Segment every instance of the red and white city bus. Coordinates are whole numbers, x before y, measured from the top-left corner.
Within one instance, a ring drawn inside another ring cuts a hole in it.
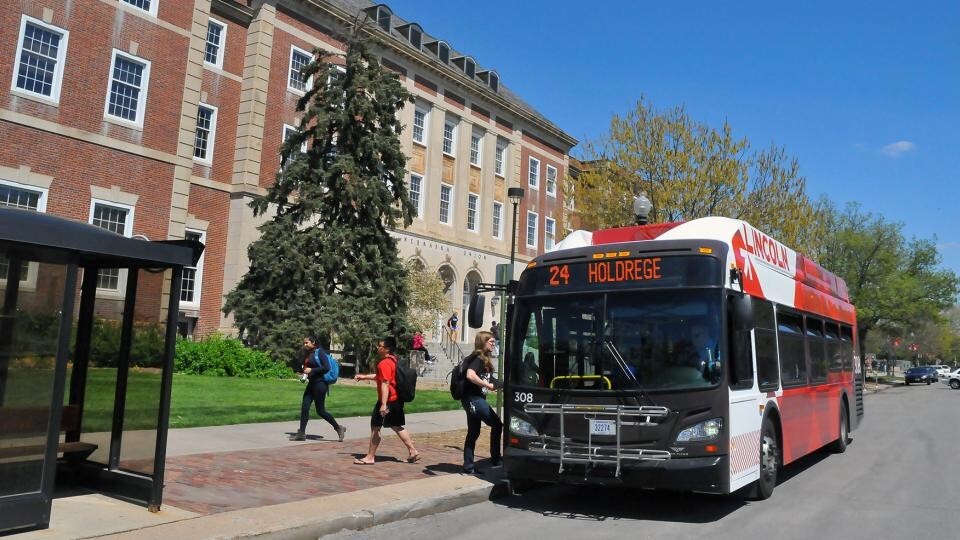
[[[856,317],[843,280],[743,221],[710,216],[688,222],[634,226],[573,235],[580,242],[567,242],[532,261],[510,288],[514,300],[508,320],[504,397],[505,416],[504,467],[510,480],[619,485],[725,494],[740,490],[756,498],[770,497],[782,467],[825,446],[842,453],[863,415],[861,366],[856,344]]]

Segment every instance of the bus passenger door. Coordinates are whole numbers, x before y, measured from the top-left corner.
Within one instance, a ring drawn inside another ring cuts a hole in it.
[[[730,491],[732,492],[745,486],[759,478],[759,444],[762,416],[761,407],[763,395],[758,391],[753,358],[755,357],[751,330],[730,330],[729,345],[730,356],[729,369],[729,413],[728,418],[730,477]]]

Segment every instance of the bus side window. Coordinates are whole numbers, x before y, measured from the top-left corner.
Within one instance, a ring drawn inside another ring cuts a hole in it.
[[[780,383],[776,336],[773,307],[772,303],[755,298],[753,307],[754,321],[754,332],[758,385],[760,391],[772,391],[777,389]]]
[[[733,324],[727,324],[730,331],[730,389],[749,389],[753,387],[754,375],[752,358],[751,335],[750,330],[735,330]],[[732,313],[728,313],[728,320],[732,319]]]

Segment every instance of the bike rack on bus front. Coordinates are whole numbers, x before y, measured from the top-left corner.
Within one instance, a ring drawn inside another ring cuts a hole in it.
[[[621,461],[662,461],[670,459],[671,455],[668,451],[631,448],[625,449],[621,447],[621,426],[654,426],[658,424],[652,420],[665,418],[670,412],[667,407],[656,406],[602,405],[529,403],[524,405],[524,412],[538,414],[560,414],[560,438],[543,435],[541,439],[530,444],[528,450],[548,455],[558,455],[560,459],[559,474],[564,473],[564,462],[593,464],[600,463],[616,463],[615,477],[619,479],[621,471]],[[568,413],[581,413],[585,419],[612,418],[616,423],[616,445],[615,450],[607,446],[594,446],[593,435],[589,430],[586,444],[572,442],[565,434],[565,418]]]

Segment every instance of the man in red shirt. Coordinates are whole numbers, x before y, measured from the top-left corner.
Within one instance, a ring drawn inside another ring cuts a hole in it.
[[[404,427],[405,420],[403,406],[403,401],[398,399],[396,387],[396,376],[397,360],[394,354],[396,346],[396,340],[392,337],[385,337],[378,342],[377,351],[379,358],[375,374],[355,374],[355,380],[375,380],[376,384],[378,400],[372,412],[371,419],[371,435],[367,454],[361,458],[355,459],[353,464],[364,465],[374,465],[376,451],[381,441],[380,432],[382,427],[389,427],[394,430],[409,452],[407,463],[415,463],[420,460],[420,456],[413,443],[412,437]]]

